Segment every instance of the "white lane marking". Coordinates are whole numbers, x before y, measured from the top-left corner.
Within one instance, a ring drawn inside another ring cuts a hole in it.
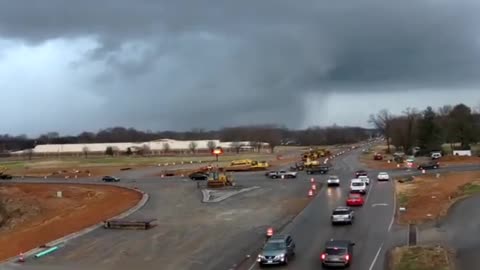
[[[256,262],[252,264],[248,270],[250,270],[254,269],[255,265],[256,267]]]
[[[384,244],[383,241],[379,248],[369,268],[369,270],[372,270],[373,269],[378,258],[383,247]]]
[[[391,221],[388,228],[388,232],[390,232],[393,225],[395,219],[396,207],[396,196],[395,189],[393,189],[393,211]]]
[[[371,205],[373,206],[371,207],[382,206],[388,206],[388,204],[386,203],[376,203]]]

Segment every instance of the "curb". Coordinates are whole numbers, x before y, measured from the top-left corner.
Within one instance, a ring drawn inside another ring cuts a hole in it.
[[[261,188],[258,186],[252,186],[254,187],[245,188],[240,190],[236,192],[234,192],[221,196],[218,198],[210,201],[209,199],[210,197],[210,190],[206,189],[204,189],[202,190],[203,198],[202,202],[205,203],[213,203],[220,202],[231,197],[236,195],[239,194]]]
[[[96,224],[76,232],[67,235],[47,243],[46,246],[54,246],[66,243],[66,242],[87,234],[98,228],[103,227],[103,222],[101,222]],[[149,195],[146,193],[137,189],[126,187],[120,187],[138,192],[142,194],[142,199],[132,208],[110,219],[117,219],[124,218],[132,214],[137,211],[141,208],[147,203],[149,199]],[[43,250],[42,248],[35,248],[23,253],[25,258],[29,257]],[[7,263],[15,263],[17,259],[17,255],[7,259],[3,261],[0,261],[0,265]]]

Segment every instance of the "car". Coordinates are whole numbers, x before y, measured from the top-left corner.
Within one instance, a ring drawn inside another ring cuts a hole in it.
[[[440,159],[442,156],[441,152],[432,152],[431,155],[431,159],[433,160]]]
[[[188,177],[192,180],[208,180],[209,176],[209,174],[208,173],[200,172],[195,172],[191,174]]]
[[[13,178],[12,175],[0,173],[0,179],[7,180],[11,180]]]
[[[365,182],[366,185],[369,185],[370,183],[370,178],[369,180],[368,176],[362,175],[357,178]]]
[[[327,185],[330,186],[339,186],[340,184],[340,178],[339,180],[338,176],[332,175],[328,177],[327,181]]]
[[[269,239],[264,246],[257,258],[257,261],[260,267],[267,265],[271,265],[288,264],[290,258],[295,255],[295,243],[293,239],[290,235],[272,235]]]
[[[266,176],[273,179],[280,178],[296,178],[298,173],[298,172],[291,171],[287,171],[281,170],[283,171],[272,171],[267,173]]]
[[[120,178],[112,176],[104,176],[102,179],[102,181],[107,182],[119,182],[120,180]]]
[[[439,168],[439,163],[434,161],[432,161],[430,162],[424,163],[419,165],[417,168],[420,170],[435,169]]]
[[[341,224],[353,224],[354,218],[354,212],[350,207],[340,206],[341,207],[336,207],[333,211],[331,217],[331,221],[332,225]]]
[[[386,172],[379,172],[378,177],[377,175],[377,180],[380,181],[389,181],[389,174]]]
[[[351,265],[353,254],[353,247],[356,244],[349,240],[336,240],[332,239],[326,242],[324,250],[321,254],[320,257],[323,268],[330,267],[347,267]]]
[[[364,170],[359,170],[355,172],[355,177],[358,178],[360,176],[366,176],[369,174]]]
[[[364,198],[361,195],[357,194],[350,194],[346,201],[346,205],[349,206],[363,206],[364,202]]]
[[[350,193],[357,193],[366,194],[367,192],[367,188],[366,184],[363,180],[359,179],[352,179],[350,185]]]
[[[327,166],[315,166],[307,169],[306,172],[308,174],[314,174],[318,173],[320,174],[324,174],[328,173],[329,169],[329,167]]]

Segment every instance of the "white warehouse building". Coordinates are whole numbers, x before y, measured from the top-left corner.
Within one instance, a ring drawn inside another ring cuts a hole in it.
[[[169,139],[161,139],[147,142],[105,143],[73,144],[44,144],[35,146],[32,150],[33,154],[71,154],[87,152],[92,153],[104,153],[108,147],[112,147],[114,151],[125,152],[130,148],[134,152],[139,149],[147,148],[154,153],[159,153],[163,152],[167,149],[172,152],[187,152],[191,151],[190,146],[193,141],[196,145],[195,151],[209,151],[209,147],[208,145],[210,141],[214,142],[215,146],[220,147],[227,150],[239,148],[244,151],[247,150],[253,150],[254,148],[252,143],[248,141],[234,142],[222,142],[219,140],[194,140],[184,141]],[[267,143],[260,143],[261,148],[266,148],[270,145]],[[22,154],[30,150],[13,152],[12,154]]]

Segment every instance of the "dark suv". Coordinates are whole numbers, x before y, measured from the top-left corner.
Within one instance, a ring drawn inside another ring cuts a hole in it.
[[[267,242],[258,256],[257,261],[260,266],[268,265],[287,264],[290,258],[295,255],[295,243],[290,235],[273,235]]]
[[[119,182],[120,180],[119,178],[112,176],[104,176],[102,179],[102,181],[107,182]]]
[[[359,170],[355,172],[355,177],[358,178],[360,177],[358,176],[368,176],[368,175],[367,171],[363,170]]]
[[[318,173],[320,174],[324,174],[328,173],[329,169],[329,167],[327,166],[315,166],[307,169],[306,172],[308,174],[314,174]]]
[[[326,242],[324,251],[321,255],[321,263],[324,268],[329,267],[346,267],[350,266],[352,260],[354,243],[348,240],[335,240],[331,240]]]
[[[435,169],[439,168],[439,163],[435,161],[429,161],[431,162],[424,163],[419,165],[418,168],[420,170],[426,169],[424,170],[431,169]]]

